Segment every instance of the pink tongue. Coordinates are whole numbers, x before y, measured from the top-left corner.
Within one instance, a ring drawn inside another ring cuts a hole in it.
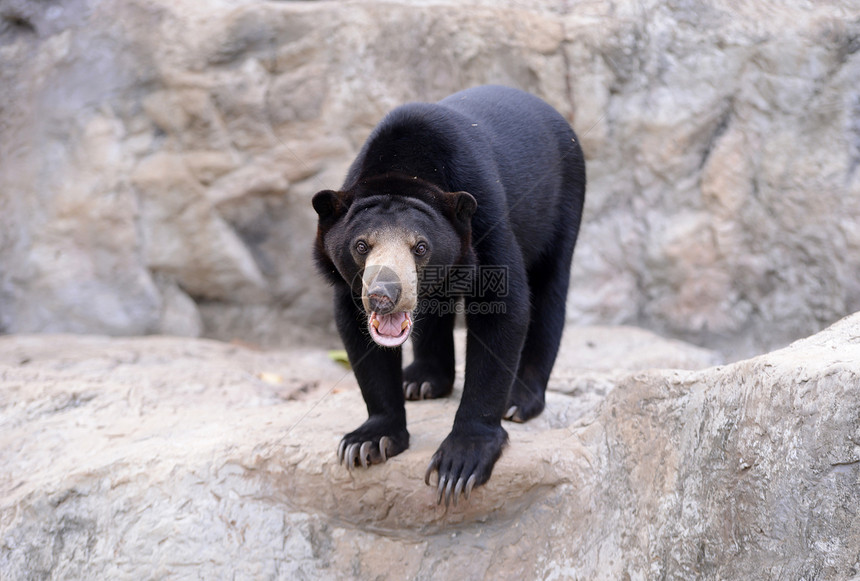
[[[376,331],[381,335],[396,337],[402,333],[402,324],[406,317],[406,312],[399,312],[385,315],[376,315],[379,325]]]

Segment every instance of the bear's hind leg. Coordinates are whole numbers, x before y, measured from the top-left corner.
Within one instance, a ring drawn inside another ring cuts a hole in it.
[[[455,317],[452,300],[437,303],[446,308],[444,313],[424,313],[417,317],[412,337],[414,353],[414,361],[403,370],[403,389],[406,400],[434,399],[448,396],[452,392],[455,375],[455,363],[453,331]]]
[[[544,409],[546,388],[557,354],[565,322],[565,308],[569,279],[572,246],[570,252],[560,252],[553,258],[532,269],[529,278],[529,282],[532,301],[529,326],[516,377],[508,397],[505,418],[517,422],[524,422],[540,414]]]

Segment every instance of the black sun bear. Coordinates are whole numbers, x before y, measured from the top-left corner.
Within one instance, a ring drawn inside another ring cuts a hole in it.
[[[350,468],[383,462],[409,448],[404,401],[444,397],[451,394],[455,377],[453,330],[456,310],[464,311],[467,328],[465,379],[461,401],[450,432],[431,459],[424,479],[429,484],[432,471],[438,471],[437,502],[454,500],[486,482],[508,439],[501,419],[524,422],[543,412],[545,391],[562,335],[571,262],[580,223],[585,191],[585,164],[576,135],[563,117],[539,98],[512,88],[485,86],[462,91],[435,103],[412,103],[396,108],[383,119],[364,144],[339,191],[323,190],[312,198],[319,222],[314,254],[319,269],[333,285],[336,323],[367,407],[368,419],[356,430],[345,435],[338,449],[338,460]],[[400,345],[412,336],[415,360],[403,370]]]

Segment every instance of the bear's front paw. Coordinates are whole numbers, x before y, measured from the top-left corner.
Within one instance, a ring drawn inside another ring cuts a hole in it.
[[[409,445],[409,435],[405,428],[396,427],[396,423],[382,416],[370,417],[359,429],[344,436],[338,447],[337,454],[339,464],[343,464],[350,470],[360,465],[366,468],[373,464],[381,463],[407,449]]]
[[[415,361],[404,369],[404,378],[403,387],[405,399],[410,400],[435,399],[445,397],[452,393],[454,378],[453,373],[449,374],[440,371],[440,366],[428,365]]]
[[[437,494],[437,504],[441,503],[444,495],[446,508],[452,499],[456,507],[461,492],[468,501],[472,489],[487,482],[490,477],[494,465],[500,456],[508,438],[506,431],[502,427],[470,426],[466,428],[455,428],[442,443],[428,465],[425,475],[425,483],[430,486],[430,477],[433,471],[438,471]]]

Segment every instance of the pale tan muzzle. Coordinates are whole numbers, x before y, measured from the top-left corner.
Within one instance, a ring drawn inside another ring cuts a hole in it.
[[[385,347],[398,347],[409,337],[412,327],[412,314],[417,304],[417,273],[412,252],[413,241],[394,230],[373,236],[368,240],[372,248],[366,259],[362,279],[362,299],[364,308],[368,315],[368,327],[372,340]]]
[[[362,280],[362,299],[364,308],[368,313],[377,310],[372,303],[370,296],[376,294],[386,297],[391,303],[384,311],[389,312],[413,312],[417,303],[418,276],[412,251],[412,240],[396,232],[390,231],[378,234],[369,240],[372,248],[366,259]],[[384,294],[377,292],[384,290]]]

